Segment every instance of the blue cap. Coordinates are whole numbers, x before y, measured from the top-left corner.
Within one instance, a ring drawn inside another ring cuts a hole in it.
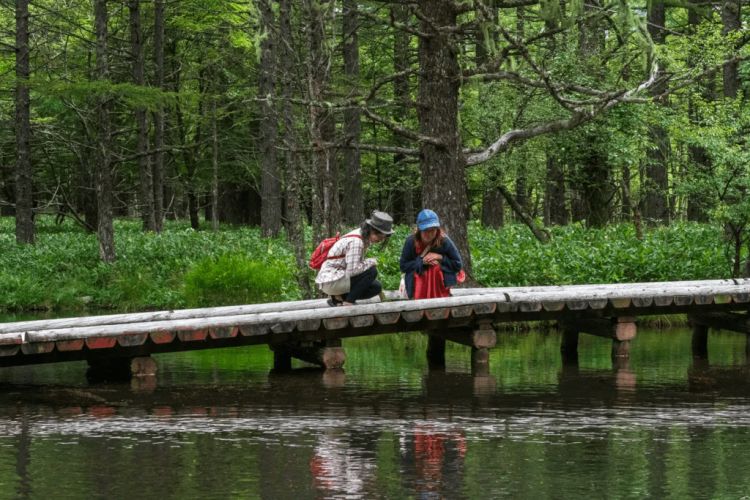
[[[428,209],[424,209],[418,213],[417,220],[416,219],[417,226],[420,231],[426,230],[431,228],[440,227],[441,224],[437,215],[434,211]]]

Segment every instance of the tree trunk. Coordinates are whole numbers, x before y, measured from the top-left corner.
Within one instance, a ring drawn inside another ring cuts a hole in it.
[[[578,178],[576,185],[577,198],[574,204],[574,216],[585,218],[588,227],[600,227],[608,221],[612,188],[609,176],[609,167],[606,163],[606,157],[603,151],[605,147],[600,128],[592,126],[583,129],[581,140],[583,144],[579,154],[580,161],[576,171]],[[585,4],[586,18],[580,22],[579,44],[578,49],[582,70],[593,76],[599,81],[603,81],[606,77],[602,62],[602,54],[605,48],[604,27],[602,19],[595,13],[601,8],[600,1]]]
[[[321,240],[324,235],[336,234],[340,224],[340,209],[336,166],[334,152],[330,144],[333,138],[332,133],[335,129],[334,118],[331,112],[325,107],[317,104],[325,101],[329,82],[331,59],[325,44],[326,22],[325,16],[332,7],[329,2],[320,0],[304,0],[308,17],[308,40],[309,46],[308,59],[308,87],[310,139],[312,146],[312,167],[314,179],[313,186],[313,234],[315,242]]]
[[[569,216],[565,199],[565,175],[560,161],[548,151],[547,156],[547,177],[546,190],[547,204],[549,212],[549,223],[557,225],[567,225],[569,221]]]
[[[114,262],[116,257],[115,250],[112,201],[113,198],[111,152],[110,97],[105,94],[98,98],[98,135],[96,160],[97,172],[96,188],[97,192],[98,222],[97,232],[99,243],[99,251],[101,260],[108,263]],[[106,0],[94,0],[94,17],[96,37],[96,77],[101,82],[108,83],[109,79],[108,50],[108,33],[107,29],[108,17]]]
[[[499,189],[493,186],[485,190],[483,196],[482,203],[481,220],[482,226],[489,228],[501,228],[504,224],[504,199]]]
[[[741,26],[741,20],[740,16],[741,8],[741,0],[725,0],[723,4],[721,13],[723,26],[722,34],[726,35],[740,30]],[[736,98],[740,89],[739,66],[739,61],[726,63],[723,68],[723,95],[727,98]]]
[[[348,224],[359,224],[365,214],[363,202],[362,181],[359,148],[345,147],[343,153],[344,169],[346,173],[343,182],[343,215]],[[352,97],[360,94],[359,87],[359,76],[360,72],[359,61],[358,24],[357,0],[343,0],[343,49],[344,73]],[[344,141],[346,145],[359,144],[361,135],[360,110],[355,107],[344,109]]]
[[[418,116],[421,134],[436,139],[440,144],[421,142],[419,146],[422,177],[422,198],[423,206],[434,210],[438,213],[445,228],[462,255],[467,272],[471,273],[471,258],[467,230],[468,202],[464,160],[458,125],[458,102],[460,78],[457,47],[450,29],[456,26],[457,14],[453,3],[440,0],[419,0],[419,9],[424,17],[420,23],[420,31],[428,35],[419,38],[419,60],[420,64]]]
[[[279,0],[279,36],[282,43],[276,44],[279,48],[279,62],[280,76],[279,81],[282,106],[281,110],[282,128],[282,143],[284,147],[284,160],[286,184],[286,198],[287,236],[293,248],[297,267],[296,278],[304,298],[312,298],[313,294],[310,284],[306,249],[301,212],[301,172],[297,167],[298,158],[293,152],[296,148],[294,129],[295,122],[291,103],[292,91],[292,78],[294,78],[292,49],[294,41],[291,25],[292,13],[292,0]]]
[[[15,180],[15,226],[16,242],[20,244],[33,244],[35,239],[35,225],[33,217],[33,191],[30,137],[31,133],[30,114],[30,95],[28,82],[30,75],[29,52],[29,0],[16,0],[16,56],[15,119],[16,151]]]
[[[163,227],[164,209],[164,188],[163,184],[164,172],[164,125],[165,117],[164,106],[160,104],[153,115],[154,127],[154,150],[152,168],[154,224],[155,232],[161,232]],[[154,66],[155,78],[154,85],[158,88],[164,90],[164,67],[165,7],[164,0],[155,0],[154,7]]]
[[[689,157],[696,177],[703,184],[711,178],[714,169],[711,158],[706,148],[699,144],[689,144],[688,149]],[[710,193],[701,188],[691,193],[687,201],[687,220],[701,222],[707,222],[712,203]],[[696,82],[699,86],[702,98],[706,103],[715,100],[714,77],[700,79]],[[688,116],[692,125],[697,129],[700,127],[703,117],[698,105],[696,105],[695,100],[691,95],[688,102]],[[690,31],[694,33],[702,20],[700,12],[701,7],[692,4],[687,14]],[[700,54],[693,54],[689,57],[694,61],[699,58]]]
[[[397,75],[393,81],[393,91],[396,104],[393,117],[397,123],[403,123],[408,117],[408,110],[412,107],[409,86],[409,76],[403,73],[410,69],[410,34],[402,29],[395,29],[393,37],[393,58],[394,70]],[[413,194],[416,187],[419,187],[419,180],[417,175],[410,175],[410,166],[407,162],[406,155],[398,153],[393,156],[394,169],[400,179],[398,185],[400,204],[400,213],[392,214],[397,223],[414,224],[416,213]],[[391,10],[391,16],[395,23],[406,25],[409,21],[409,11],[407,5],[392,5]],[[405,139],[394,133],[392,139],[394,146],[406,146]]]
[[[217,125],[217,96],[212,96],[211,103],[211,125],[212,163],[212,175],[210,205],[211,211],[211,227],[214,232],[219,229],[218,207],[219,189],[219,145]]]
[[[146,109],[138,106],[135,111],[135,118],[137,130],[137,141],[136,152],[139,169],[140,191],[140,211],[143,222],[143,229],[147,231],[156,231],[156,224],[154,210],[154,197],[153,180],[150,161],[148,154],[148,137],[147,114]],[[130,39],[131,45],[133,79],[134,85],[145,86],[143,35],[141,28],[141,21],[140,0],[129,0],[130,20]]]
[[[651,125],[649,135],[653,144],[648,152],[646,163],[643,203],[643,215],[649,224],[668,223],[669,218],[668,193],[668,161],[670,153],[670,143],[668,134],[665,128],[659,125]],[[665,40],[665,5],[664,0],[654,0],[648,3],[648,31],[654,43],[658,45],[663,45]],[[651,94],[655,97],[662,95],[666,90],[666,84],[661,83],[652,87]],[[657,98],[657,104],[664,107],[668,106],[667,98]],[[659,77],[664,76],[665,68],[661,67],[659,71]]]
[[[583,199],[586,200],[587,214],[587,227],[602,227],[608,223],[610,216],[610,206],[613,195],[613,191],[610,180],[610,172],[605,158],[601,155],[595,146],[588,151],[589,154],[584,157],[583,172],[584,180],[582,184],[582,188]]]
[[[281,229],[281,185],[276,153],[277,131],[278,127],[274,102],[275,91],[276,54],[277,50],[275,37],[271,33],[272,28],[275,24],[274,13],[269,0],[258,0],[261,17],[261,23],[265,36],[262,40],[258,82],[259,88],[261,124],[260,131],[261,200],[261,234],[266,237],[274,237],[278,235]]]

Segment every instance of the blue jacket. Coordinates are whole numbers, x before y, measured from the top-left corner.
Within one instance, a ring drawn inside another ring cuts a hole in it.
[[[414,294],[414,273],[423,274],[425,266],[421,257],[416,251],[414,241],[415,235],[410,235],[406,240],[403,247],[400,262],[400,269],[405,275],[405,282],[407,294],[409,298],[413,298]],[[462,269],[462,260],[457,248],[450,238],[445,236],[443,240],[443,244],[439,247],[430,249],[430,252],[441,254],[442,258],[440,265],[444,278],[444,286],[449,287],[457,283],[456,275]]]

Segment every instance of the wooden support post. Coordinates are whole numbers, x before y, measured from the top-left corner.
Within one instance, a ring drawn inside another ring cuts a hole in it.
[[[691,321],[692,325],[692,340],[691,338],[692,352],[693,356],[697,358],[708,358],[707,340],[708,338],[709,326]]]
[[[91,358],[87,360],[89,367],[87,374],[89,378],[97,381],[116,380],[129,380],[133,377],[155,377],[157,370],[157,366],[155,361],[149,356],[142,356],[133,358],[123,357],[111,357]]]
[[[612,344],[612,348],[611,355],[613,359],[622,358],[626,358],[630,356],[630,341],[620,341],[613,338]]]
[[[630,341],[636,336],[637,330],[635,318],[631,317],[613,317],[611,318],[589,318],[574,320],[565,323],[564,329],[598,336],[612,339],[613,343],[612,348],[612,358],[629,356],[630,346]]]
[[[274,369],[281,370],[287,370],[291,369],[291,358],[293,357],[312,364],[315,364],[327,369],[339,369],[343,367],[346,359],[346,354],[339,339],[328,340],[306,343],[307,344],[295,343],[286,343],[279,345],[272,346],[274,353]]]
[[[156,362],[149,356],[143,356],[130,359],[130,372],[133,377],[152,377],[156,375],[157,369]]]
[[[446,339],[436,334],[428,334],[428,340],[427,355],[428,365],[430,369],[440,369],[445,367],[445,355]]]
[[[489,375],[489,349],[485,347],[480,348],[472,347],[471,356],[471,364],[472,376],[477,377],[485,376]]]
[[[569,325],[563,323],[563,327],[561,343],[561,352],[564,364],[578,363],[578,331]]]
[[[287,351],[283,349],[273,350],[274,362],[273,369],[276,371],[287,371],[291,370],[292,366],[292,358],[291,354]]]

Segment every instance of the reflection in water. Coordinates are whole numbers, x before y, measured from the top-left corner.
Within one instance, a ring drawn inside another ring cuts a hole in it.
[[[424,354],[426,343],[421,336],[388,336],[346,342],[349,358],[346,371],[327,372],[304,368],[285,373],[269,372],[270,354],[259,348],[160,356],[158,377],[117,384],[88,385],[82,375],[86,365],[75,363],[32,369],[28,367],[0,372],[0,484],[18,498],[57,497],[130,497],[135,483],[159,497],[326,498],[489,498],[501,497],[558,498],[596,493],[614,497],[740,497],[750,493],[748,448],[750,444],[750,370],[735,352],[744,352],[744,339],[720,335],[711,340],[710,362],[691,358],[689,333],[640,333],[629,361],[611,362],[608,343],[582,337],[579,364],[563,364],[559,356],[559,336],[548,334],[505,335],[492,354],[487,373],[472,372],[468,348],[448,347],[445,370],[428,370]]]

